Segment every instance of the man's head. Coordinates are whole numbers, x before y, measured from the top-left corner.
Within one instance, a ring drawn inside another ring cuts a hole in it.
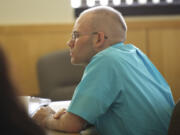
[[[80,64],[87,65],[92,57],[97,53],[112,45],[116,43],[125,41],[126,37],[126,35],[127,27],[123,17],[122,17],[121,13],[120,13],[112,8],[108,7],[101,6],[97,7],[91,8],[82,12],[75,22],[72,34],[72,39],[68,42],[69,48],[70,46],[71,63],[74,64]]]

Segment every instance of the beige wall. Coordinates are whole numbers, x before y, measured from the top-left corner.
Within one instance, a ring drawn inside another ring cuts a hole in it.
[[[0,0],[0,25],[9,25],[35,24],[48,24],[67,23],[71,23],[74,21],[73,10],[71,7],[70,2],[70,0]]]

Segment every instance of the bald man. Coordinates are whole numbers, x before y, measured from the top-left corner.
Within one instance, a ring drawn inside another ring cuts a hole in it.
[[[95,126],[100,135],[165,135],[167,132],[169,122],[174,103],[171,91],[165,80],[143,52],[132,44],[124,44],[126,37],[127,26],[121,14],[117,11],[109,7],[94,7],[83,12],[78,18],[75,23],[72,34],[72,38],[68,43],[70,48],[71,64],[80,64],[85,66],[85,70],[82,78],[76,89],[69,107],[67,110],[62,110],[56,113],[49,108],[42,108],[32,117],[41,125],[48,128],[68,132],[80,132],[86,124],[91,124]]]

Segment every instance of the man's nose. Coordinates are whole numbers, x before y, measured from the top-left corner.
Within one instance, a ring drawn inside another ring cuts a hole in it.
[[[71,48],[75,47],[74,46],[74,42],[71,38],[67,43],[67,45]]]

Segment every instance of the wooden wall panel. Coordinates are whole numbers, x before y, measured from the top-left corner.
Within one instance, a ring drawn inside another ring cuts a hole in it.
[[[180,26],[178,29],[178,26],[175,30],[175,28],[169,29],[171,28],[157,29],[153,29],[149,30],[149,51],[150,57],[151,59],[158,68],[165,78],[171,87],[175,101],[177,101],[180,96],[180,53],[179,54],[180,46]]]
[[[147,43],[146,30],[144,29],[130,29],[129,31],[128,29],[127,37],[127,41],[124,43],[130,43],[136,46],[141,49],[144,53],[147,53],[147,45],[146,47]]]
[[[0,43],[2,43],[4,50],[5,48],[6,53],[16,66],[10,66],[18,72],[14,76],[19,83],[17,83],[20,90],[21,95],[36,95],[39,93],[39,89],[38,84],[36,72],[36,64],[39,57],[53,51],[59,50],[67,48],[66,43],[70,36],[72,28],[72,24],[61,24],[57,25],[42,25],[20,26],[0,26]],[[171,19],[167,18],[165,19],[158,19],[146,20],[142,19],[134,20],[127,20],[128,29],[127,40],[125,43],[131,43],[137,46],[149,56],[153,63],[157,66],[159,70],[164,76],[171,86],[175,101],[180,97],[180,65],[179,61],[180,55],[178,52],[180,50],[179,46],[180,40],[180,18]]]
[[[58,26],[19,26],[1,27],[0,30],[0,42],[2,43],[3,47],[4,48],[9,59],[11,59],[12,63],[16,64],[16,66],[11,66],[12,68],[16,68],[18,74],[14,75],[17,81],[15,81],[19,84],[16,86],[20,89],[20,93],[23,95],[37,95],[39,92],[36,70],[36,65],[37,61],[40,57],[41,56],[53,51],[59,50],[67,48],[66,41],[70,38],[71,28],[72,30],[72,25],[62,25]]]

